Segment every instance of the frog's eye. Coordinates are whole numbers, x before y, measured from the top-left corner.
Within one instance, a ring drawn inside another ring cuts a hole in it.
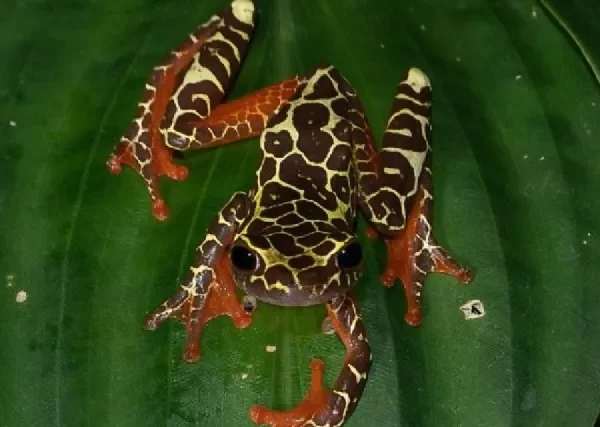
[[[257,258],[254,252],[247,248],[243,246],[234,246],[231,250],[231,260],[235,268],[239,270],[248,272],[256,270],[257,264]]]
[[[337,258],[337,263],[340,268],[345,269],[350,269],[354,268],[358,266],[362,260],[362,250],[360,245],[358,242],[354,242],[345,247],[338,253]]]

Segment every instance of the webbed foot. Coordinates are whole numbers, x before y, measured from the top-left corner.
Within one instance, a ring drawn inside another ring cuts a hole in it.
[[[421,292],[427,274],[435,272],[446,274],[455,277],[459,283],[468,284],[473,280],[474,275],[470,270],[457,263],[444,248],[439,245],[433,234],[432,228],[431,213],[433,206],[433,199],[430,193],[420,188],[412,209],[406,222],[406,227],[395,237],[384,237],[387,247],[387,265],[380,277],[385,287],[392,287],[398,277],[403,283],[407,301],[406,323],[412,326],[418,326],[421,322]],[[370,227],[367,231],[368,237],[373,238],[377,237],[377,232]]]
[[[219,316],[226,315],[232,318],[234,325],[238,328],[245,328],[251,325],[252,317],[245,312],[238,299],[235,292],[235,284],[232,277],[228,258],[225,254],[217,265],[215,270],[218,280],[211,283],[206,294],[198,294],[193,285],[181,286],[176,293],[162,304],[145,319],[145,327],[150,330],[156,329],[160,323],[171,317],[179,320],[186,325],[187,341],[183,355],[183,359],[191,363],[196,362],[201,358],[200,339],[202,331],[209,321]]]

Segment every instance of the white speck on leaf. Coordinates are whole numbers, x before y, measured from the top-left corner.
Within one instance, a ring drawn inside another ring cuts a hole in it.
[[[589,237],[591,237],[591,232],[588,232],[587,235]]]
[[[541,156],[539,159],[540,161],[544,161],[545,160],[545,156]]]
[[[267,345],[266,348],[266,352],[270,353],[274,353],[276,351],[277,347],[273,345]]]
[[[21,303],[25,302],[27,298],[27,294],[24,290],[20,290],[17,294],[16,297],[16,301],[17,303]]]
[[[532,11],[531,14],[532,18],[536,19],[537,17],[537,11],[535,7],[532,7]]]
[[[9,125],[12,127],[16,127],[17,123],[15,121],[11,120],[10,122],[9,120]]]
[[[420,27],[421,31],[426,31],[426,26],[423,24],[421,24]]]
[[[12,274],[7,274],[6,277],[6,286],[8,287],[12,287],[13,285],[14,277],[16,277]]]
[[[592,107],[596,107],[596,102],[592,101],[591,104]]]
[[[456,62],[461,62],[461,58],[458,56],[455,58]]]
[[[523,157],[524,159],[528,159],[529,156],[527,155],[529,154],[525,154]]]
[[[382,43],[381,42],[380,46],[383,50],[385,47],[386,46]]]
[[[519,81],[520,80],[521,80],[523,76],[520,74],[518,74],[515,76],[515,80]]]
[[[587,245],[588,243],[588,241],[587,240],[583,240],[582,243],[583,245]]]
[[[241,375],[241,379],[244,380],[248,378],[248,374],[246,373],[242,373]]]
[[[485,316],[485,309],[483,303],[479,300],[469,300],[464,304],[459,307],[463,314],[466,320],[478,319]]]

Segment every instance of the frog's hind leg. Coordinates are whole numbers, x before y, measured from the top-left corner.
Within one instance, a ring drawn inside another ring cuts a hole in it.
[[[247,328],[251,323],[252,319],[250,315],[246,313],[237,298],[235,291],[235,284],[231,275],[231,269],[228,256],[224,254],[220,259],[215,269],[216,280],[211,283],[206,289],[197,289],[193,283],[181,286],[175,294],[161,305],[146,318],[145,325],[147,329],[153,330],[157,328],[159,324],[171,317],[178,319],[186,325],[187,341],[183,355],[184,360],[191,363],[198,361],[201,357],[200,344],[200,338],[202,331],[208,322],[214,318],[224,315],[231,317],[236,328]]]
[[[266,424],[272,427],[298,427],[302,426],[325,427],[338,427],[343,425],[350,417],[359,402],[366,383],[371,364],[371,354],[358,306],[351,295],[347,294],[336,297],[327,305],[328,315],[336,332],[345,346],[346,354],[342,369],[332,389],[326,388],[323,384],[324,362],[315,358],[311,363],[311,379],[309,391],[304,400],[293,409],[285,411],[276,411],[254,405],[250,410],[250,419],[257,424]]]
[[[220,103],[238,70],[250,39],[253,28],[254,8],[252,0],[234,0],[221,15],[213,17],[189,36],[184,44],[172,52],[169,58],[165,63],[154,68],[146,86],[133,121],[107,162],[109,169],[112,173],[120,173],[122,163],[129,165],[144,178],[152,198],[154,216],[161,220],[167,218],[168,211],[158,188],[158,178],[163,175],[176,180],[187,179],[188,169],[172,162],[172,149],[165,146],[160,129],[171,126],[175,116],[184,115],[205,118],[210,114],[211,109]],[[191,100],[183,105],[181,99]]]
[[[384,135],[381,151],[373,155],[372,143],[364,144],[368,153],[378,158],[366,167],[359,162],[363,169],[359,178],[359,185],[365,195],[361,207],[373,225],[386,239],[388,250],[387,266],[381,277],[385,286],[392,286],[398,277],[403,282],[407,300],[406,323],[415,326],[420,324],[421,316],[420,309],[421,293],[426,274],[437,272],[453,275],[460,283],[468,283],[473,279],[470,271],[456,263],[434,238],[433,229],[433,189],[431,171],[431,114],[432,94],[429,80],[423,72],[413,67],[404,81],[400,83]]]
[[[173,165],[170,160],[171,156],[170,150],[157,138],[158,132],[159,119],[164,110],[161,100],[167,92],[172,91],[170,82],[189,62],[192,56],[216,30],[217,25],[220,20],[219,16],[214,16],[187,37],[185,42],[171,53],[166,62],[154,68],[146,84],[134,118],[107,161],[107,165],[111,173],[116,174],[120,173],[124,164],[134,169],[143,178],[152,202],[152,210],[155,217],[160,220],[168,218],[168,209],[161,195],[158,184],[158,178],[165,175],[173,179],[181,180],[186,178],[188,172],[184,167]]]

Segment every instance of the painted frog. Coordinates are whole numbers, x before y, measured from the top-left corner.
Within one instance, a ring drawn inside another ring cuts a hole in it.
[[[157,219],[165,219],[169,212],[157,186],[160,175],[184,180],[188,170],[171,162],[172,151],[206,148],[260,135],[261,161],[251,190],[234,194],[216,216],[196,250],[194,262],[179,289],[148,316],[144,325],[151,330],[171,316],[185,323],[188,337],[183,359],[194,362],[200,359],[200,333],[209,320],[220,315],[230,315],[238,327],[247,327],[252,319],[241,307],[234,291],[236,287],[261,301],[282,306],[307,306],[325,303],[329,321],[347,349],[343,368],[331,390],[323,385],[323,361],[313,360],[310,390],[300,405],[288,411],[274,411],[254,405],[249,412],[253,422],[278,427],[301,426],[343,426],[355,409],[364,389],[372,358],[358,304],[350,293],[363,271],[362,248],[354,230],[359,210],[371,225],[370,236],[383,235],[388,247],[388,264],[381,280],[391,287],[398,277],[403,282],[408,304],[405,320],[413,326],[420,323],[420,293],[426,275],[431,272],[448,273],[466,284],[472,279],[471,273],[453,260],[435,240],[432,231],[431,111],[432,93],[429,80],[423,72],[413,67],[398,86],[379,152],[375,147],[367,119],[355,90],[335,67],[326,65],[225,104],[220,104],[241,63],[254,26],[254,9],[251,0],[235,0],[225,11],[197,29],[181,47],[172,52],[170,60],[155,68],[148,82],[135,119],[108,161],[111,171],[119,172],[122,163],[133,167],[145,180]]]

